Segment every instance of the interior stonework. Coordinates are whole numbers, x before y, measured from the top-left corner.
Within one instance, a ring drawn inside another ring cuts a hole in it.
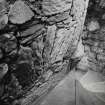
[[[105,0],[42,0],[0,0],[0,105],[104,105],[105,93]],[[92,97],[91,99],[87,98],[85,97]],[[62,101],[60,103],[57,99]],[[70,96],[71,98],[69,102]]]

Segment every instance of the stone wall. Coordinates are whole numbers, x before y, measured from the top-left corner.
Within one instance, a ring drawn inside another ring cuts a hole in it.
[[[84,28],[82,40],[82,43],[84,47],[84,51],[85,55],[82,59],[80,63],[77,68],[83,70],[87,71],[88,70],[92,70],[98,72],[100,72],[105,75],[105,21],[104,23],[105,19],[104,17],[105,11],[105,4],[103,0],[98,1],[100,0],[94,1],[95,0],[91,1],[90,0],[89,5],[87,15]]]
[[[33,84],[38,86],[42,85],[45,81],[49,80],[49,76],[50,77],[56,73],[59,73],[61,70],[64,71],[67,69],[67,65],[69,60],[70,60],[74,53],[76,49],[81,36],[85,19],[87,10],[88,2],[89,0],[76,0],[55,0],[57,1],[51,0],[16,0],[1,0],[0,3],[0,64],[1,68],[0,81],[1,83],[0,88],[2,92],[0,94],[0,100],[7,104],[11,104],[11,102],[18,98],[23,97],[23,94],[28,90],[30,90],[30,87],[34,85]],[[27,97],[26,99],[25,103],[26,101],[27,103]],[[37,93],[40,95],[42,94]]]

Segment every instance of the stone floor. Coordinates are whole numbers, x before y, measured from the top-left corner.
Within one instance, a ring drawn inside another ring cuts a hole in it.
[[[56,87],[47,95],[42,97],[38,102],[39,103],[34,103],[31,105],[105,105],[105,77],[98,73],[93,71],[84,72],[78,71],[73,70],[73,71],[70,72]],[[96,84],[98,83],[97,87],[99,88],[96,88],[96,85],[89,86],[91,85],[89,84],[93,84],[91,83]],[[89,85],[86,85],[87,84]],[[92,87],[93,86],[95,87]]]

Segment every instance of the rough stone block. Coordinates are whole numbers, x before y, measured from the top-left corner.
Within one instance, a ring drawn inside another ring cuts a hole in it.
[[[11,7],[9,14],[9,19],[12,23],[19,24],[25,23],[27,21],[31,19],[34,15],[34,13],[32,11],[23,1],[19,0],[15,2]]]
[[[72,2],[72,0],[43,0],[42,4],[42,8],[45,15],[50,15],[60,13],[65,11],[71,8]]]

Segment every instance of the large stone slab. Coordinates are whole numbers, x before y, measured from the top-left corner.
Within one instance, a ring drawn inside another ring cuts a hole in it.
[[[71,8],[71,6],[72,2],[71,4],[72,0],[43,0],[42,6],[44,14],[46,15],[50,15],[58,13],[63,12]]]
[[[44,25],[42,24],[37,24],[32,26],[31,26],[27,29],[21,32],[21,37],[24,37],[32,35],[42,30],[43,30]]]

